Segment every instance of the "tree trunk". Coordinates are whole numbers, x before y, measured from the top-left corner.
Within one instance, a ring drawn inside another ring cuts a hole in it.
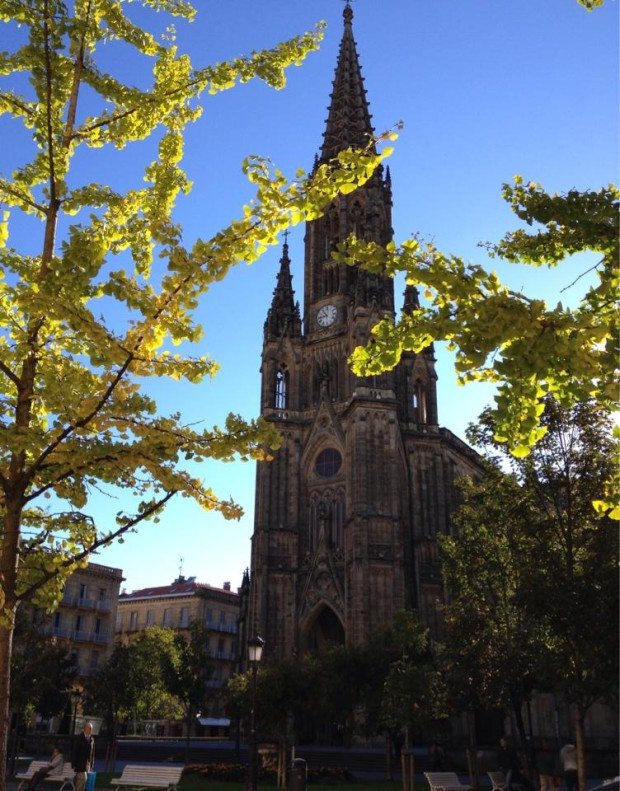
[[[190,734],[192,718],[192,708],[190,705],[186,718],[186,732],[185,755],[185,764],[189,764],[190,748]]]
[[[522,696],[511,690],[510,695],[512,705],[519,737],[522,745],[525,757],[525,766],[526,774],[533,784],[535,780],[534,773],[533,758],[531,752],[531,744],[527,734],[523,717],[523,708],[524,700]]]
[[[479,777],[477,757],[477,742],[475,712],[472,710],[467,711],[468,733],[468,739],[467,760],[470,778],[470,784],[475,789],[479,789]]]
[[[575,705],[573,714],[575,737],[575,744],[577,757],[578,779],[579,791],[586,791],[587,787],[586,772],[585,749],[584,726],[585,712],[577,705]]]
[[[10,714],[9,704],[10,690],[10,669],[14,625],[15,606],[12,610],[13,622],[10,626],[0,624],[0,791],[4,791],[6,782],[8,735],[10,722],[9,718]]]
[[[13,736],[11,743],[10,753],[8,756],[8,767],[7,776],[14,776],[16,772],[17,760],[19,751],[20,737],[20,733],[22,725],[22,716],[19,710],[15,712],[13,726],[14,724]]]
[[[17,575],[19,560],[18,550],[22,507],[16,496],[9,497],[7,493],[5,501],[0,559],[0,589],[4,596],[0,612],[1,616],[0,623],[0,791],[4,791],[6,779],[10,705],[11,661],[17,602],[15,597],[17,586]],[[13,457],[11,464],[11,472],[16,475],[15,471],[19,466],[19,458]]]

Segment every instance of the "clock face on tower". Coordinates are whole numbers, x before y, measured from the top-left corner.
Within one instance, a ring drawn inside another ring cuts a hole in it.
[[[320,308],[317,314],[317,322],[322,327],[329,327],[337,320],[337,308],[331,304],[327,304]]]

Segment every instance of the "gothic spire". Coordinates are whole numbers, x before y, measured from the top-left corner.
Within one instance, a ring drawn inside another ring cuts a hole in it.
[[[404,303],[402,309],[404,313],[410,313],[411,311],[420,307],[418,290],[415,286],[407,284],[404,293]]]
[[[285,240],[276,285],[265,325],[265,337],[278,338],[285,334],[297,337],[301,335],[301,324],[299,304],[295,303],[290,268],[290,263],[288,244]]]
[[[352,28],[353,11],[348,3],[343,12],[344,22],[344,30],[341,42],[328,115],[321,154],[321,161],[327,161],[334,157],[341,151],[351,146],[360,148],[365,147],[374,131],[372,124]]]

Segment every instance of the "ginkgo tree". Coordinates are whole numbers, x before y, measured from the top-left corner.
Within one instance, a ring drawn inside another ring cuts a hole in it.
[[[503,194],[517,216],[534,230],[521,228],[509,233],[497,244],[488,246],[490,254],[516,264],[553,268],[577,253],[594,253],[597,258],[592,268],[598,281],[587,289],[575,308],[558,302],[555,306],[504,286],[495,272],[412,238],[397,246],[391,242],[386,249],[350,237],[340,259],[388,274],[405,271],[407,283],[420,288],[426,301],[394,322],[389,317],[374,326],[370,343],[356,348],[352,355],[353,370],[360,375],[375,375],[397,364],[404,350],[421,351],[435,341],[444,341],[455,354],[459,382],[486,381],[496,385],[496,439],[507,444],[515,456],[525,456],[547,430],[541,422],[545,397],[551,395],[566,407],[593,397],[598,404],[612,411],[617,402],[617,318],[620,192],[613,185],[597,191],[570,191],[565,194],[549,194],[538,184],[516,177],[513,185],[504,184]]]
[[[0,53],[0,111],[32,133],[33,157],[10,174],[0,172],[0,268],[0,675],[0,767],[5,765],[10,660],[15,611],[24,600],[51,607],[68,575],[95,550],[157,515],[177,492],[232,519],[241,513],[233,500],[223,500],[183,465],[186,460],[265,458],[279,439],[267,424],[230,415],[224,426],[202,431],[185,425],[180,414],[161,415],[143,383],[149,377],[165,377],[197,383],[218,371],[214,360],[175,352],[173,347],[198,341],[202,331],[191,315],[201,295],[237,262],[253,263],[287,226],[318,216],[339,191],[350,191],[365,181],[389,150],[378,153],[374,140],[361,152],[346,151],[309,175],[299,170],[292,181],[259,157],[249,157],[243,167],[257,194],[234,221],[211,238],[186,245],[172,213],[177,197],[190,191],[190,182],[181,166],[184,128],[202,114],[198,99],[258,77],[276,89],[285,85],[284,70],[318,47],[322,26],[263,52],[196,69],[168,33],[159,40],[130,18],[123,0],[4,0],[0,6],[0,19],[9,26],[14,50]],[[103,146],[120,150],[151,137],[156,142],[157,158],[145,163],[144,178],[137,187],[121,193],[106,183],[80,183],[74,157],[80,151],[80,162]],[[152,85],[138,89],[104,69],[100,48],[109,42],[151,62]],[[119,487],[136,498],[111,524],[98,524],[89,511],[90,494],[100,488]],[[185,0],[147,0],[133,5],[190,19],[195,11]],[[11,246],[10,225],[17,216],[31,246],[39,238],[36,255]]]
[[[611,412],[617,407],[618,353],[618,318],[616,309],[620,282],[617,268],[620,250],[620,192],[613,183],[599,190],[569,190],[565,194],[549,193],[539,184],[516,175],[513,184],[504,184],[502,194],[518,218],[534,229],[531,233],[522,228],[507,234],[498,244],[486,244],[489,254],[517,264],[554,268],[577,253],[593,253],[599,258],[593,268],[599,281],[585,291],[574,309],[559,301],[554,308],[544,301],[510,289],[501,282],[496,273],[453,254],[447,254],[413,236],[400,245],[390,242],[386,248],[350,237],[336,255],[339,261],[389,275],[404,271],[407,284],[421,288],[426,301],[419,308],[403,314],[397,322],[388,317],[374,326],[370,342],[355,349],[350,359],[353,372],[361,376],[377,375],[396,366],[404,351],[420,352],[436,341],[444,341],[455,356],[459,384],[482,380],[497,386],[495,417],[497,441],[504,442],[515,457],[526,457],[547,430],[541,419],[547,396],[552,395],[566,409],[593,397],[598,405]],[[593,504],[597,511],[620,518],[617,494],[620,477],[618,473],[609,480],[602,499]],[[603,6],[605,0],[576,0],[589,12]],[[587,272],[582,272],[572,286]]]

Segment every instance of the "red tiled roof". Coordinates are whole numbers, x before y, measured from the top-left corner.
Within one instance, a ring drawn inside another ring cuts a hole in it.
[[[191,582],[187,581],[182,583],[177,582],[169,585],[163,586],[152,587],[136,590],[129,593],[125,592],[120,594],[119,599],[138,598],[146,598],[177,595],[188,595],[195,593],[199,590],[210,590],[219,593],[229,594],[235,597],[239,596],[236,592],[193,581]]]

